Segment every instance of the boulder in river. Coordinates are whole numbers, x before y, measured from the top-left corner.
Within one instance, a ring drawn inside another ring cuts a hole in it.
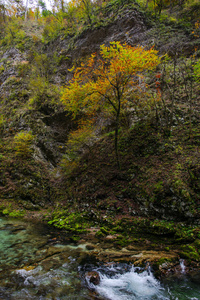
[[[87,272],[85,275],[86,279],[91,283],[95,284],[93,285],[98,285],[100,282],[100,278],[99,273],[95,271],[90,271],[92,272]]]

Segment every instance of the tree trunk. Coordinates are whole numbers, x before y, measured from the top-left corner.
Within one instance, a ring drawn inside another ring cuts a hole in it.
[[[64,5],[64,0],[61,0],[61,9],[63,13],[65,12]]]
[[[29,0],[26,0],[26,4],[25,13],[25,22],[27,20],[28,12],[28,8]]]
[[[171,134],[171,130],[172,130],[174,114],[175,100],[175,95],[177,80],[176,65],[177,63],[176,58],[177,60],[176,55],[177,57],[176,53],[174,58],[173,65],[173,87],[171,95],[171,106],[170,117],[169,132],[170,136]]]
[[[119,125],[119,120],[121,105],[121,101],[119,91],[118,92],[118,107],[116,113],[116,117],[115,132],[115,148],[116,160],[118,169],[120,170],[121,167],[120,166],[119,152],[118,149],[118,141]]]

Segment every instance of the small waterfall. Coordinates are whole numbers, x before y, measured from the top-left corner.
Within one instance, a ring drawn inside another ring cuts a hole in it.
[[[181,273],[184,274],[185,274],[185,268],[186,268],[184,264],[184,259],[181,259],[180,261]]]

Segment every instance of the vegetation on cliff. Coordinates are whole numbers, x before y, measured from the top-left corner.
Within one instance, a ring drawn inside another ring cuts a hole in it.
[[[78,114],[83,113],[82,123],[77,131],[79,136],[85,129],[88,130],[93,124],[93,131],[100,114],[105,118],[112,118],[114,115],[115,125],[115,151],[118,168],[120,168],[120,164],[118,146],[118,139],[120,120],[122,114],[126,115],[130,110],[137,106],[138,101],[141,106],[149,105],[145,98],[151,98],[148,92],[148,87],[143,78],[142,74],[145,70],[152,71],[158,65],[160,61],[156,51],[152,49],[146,50],[140,47],[132,47],[125,44],[123,46],[118,42],[111,42],[109,48],[102,44],[100,53],[101,57],[98,59],[96,54],[92,54],[89,60],[79,68],[75,70],[73,79],[63,92],[62,101],[67,111],[72,113],[74,117]]]
[[[122,1],[116,0],[103,2],[71,1],[53,11],[48,11],[44,5],[39,8],[26,10],[19,2],[14,2],[9,7],[1,4],[0,9],[0,189],[1,212],[18,216],[32,210],[42,211],[45,207],[49,222],[72,233],[74,240],[78,240],[89,226],[101,226],[96,238],[117,234],[116,241],[123,246],[126,242],[131,243],[134,235],[150,230],[153,235],[170,237],[176,244],[183,242],[187,245],[180,249],[183,257],[199,260],[198,247],[199,243],[200,159],[199,152],[200,130],[199,124],[200,30],[198,18],[200,10],[199,1],[170,2],[166,1]],[[162,58],[157,68],[153,70],[153,60],[149,59],[149,67],[138,65],[140,68],[127,73],[131,66],[130,62],[124,66],[121,61],[112,70],[116,80],[121,79],[128,83],[126,92],[120,100],[124,105],[119,115],[115,109],[118,89],[109,90],[109,84],[113,87],[113,80],[108,75],[110,62],[109,51],[126,42],[127,49],[141,49],[141,53],[157,53]],[[70,89],[80,74],[71,70],[73,66],[82,73],[76,89]],[[93,99],[85,97],[84,85],[87,85],[87,95],[93,95]],[[105,44],[102,49],[104,55],[100,58],[100,44]],[[126,230],[128,235],[124,238],[120,237]],[[98,100],[94,93],[94,87],[98,93]],[[84,75],[91,80],[84,82]],[[146,72],[141,76],[144,69],[152,72]],[[105,104],[107,99],[111,106]]]

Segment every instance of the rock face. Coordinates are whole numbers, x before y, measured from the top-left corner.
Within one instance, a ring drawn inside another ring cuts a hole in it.
[[[59,38],[45,47],[43,51],[47,57],[50,65],[54,54],[58,55],[59,61],[56,66],[56,72],[52,74],[48,74],[50,81],[55,83],[55,85],[64,85],[71,78],[72,74],[68,70],[76,60],[82,59],[90,55],[91,53],[98,52],[101,44],[109,45],[110,42],[117,41],[131,45],[136,45],[138,44],[150,47],[155,44],[155,31],[148,25],[144,15],[140,11],[135,8],[130,8],[126,7],[116,12],[109,13],[109,22],[96,28],[91,28],[87,29],[76,36],[64,38]],[[45,162],[50,162],[51,166],[56,166],[64,152],[64,148],[67,138],[69,130],[73,127],[73,124],[61,107],[55,109],[45,104],[45,100],[41,99],[44,103],[35,113],[28,113],[23,110],[20,111],[20,116],[17,121],[18,123],[18,130],[33,130],[35,134],[34,123],[31,119],[36,120],[37,124],[37,128],[41,128],[36,133],[38,137],[36,146],[40,148],[41,156]],[[4,71],[0,73],[0,93],[4,95],[3,99],[7,100],[14,89],[17,99],[22,98],[19,103],[27,101],[30,96],[30,92],[24,79],[19,76],[18,66],[26,63],[31,64],[32,57],[28,49],[23,52],[15,48],[12,48],[2,53],[2,59],[0,65],[4,67]],[[170,47],[176,42],[169,40]],[[31,61],[26,61],[28,56]],[[16,76],[16,81],[11,78]],[[158,49],[161,45],[158,42]],[[168,43],[168,39],[164,42]],[[49,67],[48,73],[51,69]]]
[[[57,75],[56,80],[62,84],[63,84],[70,80],[72,75],[68,70],[73,64],[75,62],[86,57],[95,52],[99,52],[100,46],[101,44],[109,45],[110,42],[115,41],[119,41],[122,43],[126,43],[132,46],[141,45],[148,48],[154,47],[160,51],[160,53],[169,53],[172,57],[175,53],[185,53],[189,56],[193,50],[194,45],[191,42],[186,32],[179,28],[172,30],[170,35],[167,28],[168,27],[162,29],[154,27],[150,23],[147,17],[136,8],[124,8],[115,16],[111,12],[109,24],[103,25],[96,28],[90,28],[85,30],[75,37],[70,37],[63,39],[59,39],[47,47],[46,51],[49,54],[56,50],[60,58],[60,64]]]
[[[126,43],[130,45],[144,44],[145,46],[147,40],[146,35],[148,28],[145,22],[144,17],[139,11],[135,9],[125,9],[115,17],[113,22],[98,28],[90,28],[84,31],[79,35],[75,38],[70,38],[58,41],[56,41],[56,44],[50,45],[46,52],[50,52],[55,48],[60,55],[61,56],[65,56],[68,60],[63,61],[59,68],[59,73],[66,76],[65,81],[69,80],[71,78],[71,74],[67,71],[70,66],[78,59],[86,57],[92,53],[98,52],[101,44],[109,45],[110,42],[115,41],[119,41],[122,43]],[[61,83],[63,81],[60,79]]]
[[[0,49],[1,60],[0,61],[0,109],[3,109],[7,119],[2,126],[0,118],[0,133],[3,132],[2,136],[10,138],[11,142],[16,133],[20,131],[32,131],[35,138],[33,148],[33,159],[32,163],[33,167],[29,169],[30,163],[27,162],[27,169],[20,164],[21,169],[8,163],[10,169],[6,179],[0,176],[0,182],[2,191],[6,189],[6,197],[19,198],[26,202],[32,202],[34,205],[40,203],[40,197],[47,199],[45,202],[49,202],[54,198],[49,178],[51,178],[50,171],[58,166],[66,149],[66,143],[70,130],[76,128],[75,123],[70,116],[67,116],[59,100],[59,96],[52,87],[64,86],[72,76],[72,72],[68,71],[74,62],[81,60],[89,56],[91,53],[98,52],[102,44],[109,45],[110,42],[117,41],[131,45],[142,45],[148,47],[154,46],[163,52],[167,49],[176,48],[179,42],[177,36],[178,29],[173,31],[171,36],[167,35],[163,38],[162,32],[150,26],[144,14],[130,5],[119,8],[117,12],[110,11],[108,14],[108,22],[100,26],[86,29],[75,36],[60,37],[48,44],[39,46],[35,45],[34,51],[40,56],[36,59],[40,59],[42,55],[47,58],[45,71],[41,73],[48,74],[48,88],[38,96],[39,106],[28,107],[32,99],[31,88],[29,77],[36,74],[31,73],[31,67],[34,71],[38,66],[34,60],[33,49],[27,48],[23,51],[13,47],[9,49]],[[140,206],[140,214],[147,216],[152,212],[159,216],[182,214],[187,210],[187,218],[191,218],[190,209],[184,206],[184,202],[175,195],[174,203],[180,202],[179,211],[174,207],[164,203],[160,207],[160,200],[158,205],[154,204],[146,205],[145,199],[127,194],[120,199],[115,200],[122,203],[113,209],[120,209],[121,204],[126,201],[127,196],[131,201],[128,214],[137,215],[137,206]],[[182,40],[186,45],[188,38],[183,31],[182,34]],[[94,190],[94,201],[98,191]],[[34,167],[39,172],[32,172]],[[134,172],[131,177],[138,176]],[[45,80],[45,76],[41,75],[39,76]],[[11,188],[16,191],[11,194]],[[106,200],[102,198],[103,206]],[[46,196],[44,196],[41,192],[41,188]],[[28,66],[28,71],[23,67]],[[90,189],[92,189],[92,183],[90,183]],[[57,60],[53,61],[56,55]],[[42,179],[41,175],[46,175]],[[20,186],[22,191],[18,191]],[[33,179],[33,173],[36,173]],[[95,185],[94,189],[99,187]],[[125,211],[124,205],[122,211]],[[95,173],[94,177],[98,177]]]
[[[86,280],[90,283],[91,283],[95,285],[98,285],[100,282],[100,278],[99,273],[95,271],[90,271],[92,272],[88,272],[85,274]]]
[[[73,53],[74,57],[87,55],[91,53],[99,50],[100,45],[104,44],[108,46],[110,42],[115,41],[119,41],[123,43],[127,43],[133,45],[140,43],[144,38],[144,34],[147,29],[144,23],[144,20],[141,14],[136,10],[131,11],[127,9],[122,12],[113,23],[108,25],[104,27],[101,27],[97,29],[90,29],[82,33],[77,39],[74,44],[75,50]]]
[[[71,78],[72,73],[68,71],[74,61],[84,58],[94,52],[99,50],[100,45],[104,44],[108,45],[110,41],[117,41],[126,42],[133,45],[141,42],[144,34],[147,29],[142,14],[135,9],[128,9],[128,8],[116,13],[108,13],[109,24],[95,28],[86,30],[76,36],[70,37],[64,39],[60,38],[42,48],[42,55],[47,58],[48,64],[44,65],[45,71],[37,74],[46,81],[42,74],[47,72],[49,83],[48,91],[44,93],[39,93],[37,100],[40,103],[30,108],[29,104],[34,96],[30,79],[34,80],[36,75],[32,71],[37,65],[37,61],[34,61],[33,49],[28,46],[23,50],[17,47],[5,48],[0,48],[0,106],[2,113],[8,119],[2,131],[4,136],[13,138],[16,133],[22,131],[31,131],[35,138],[33,147],[33,158],[38,165],[43,164],[47,167],[46,171],[51,170],[57,166],[65,152],[65,146],[68,136],[70,130],[76,126],[71,117],[67,116],[61,104],[58,103],[59,95],[55,100],[56,93],[52,91],[51,82],[56,86],[63,86]],[[23,175],[21,170],[11,170],[12,175],[9,183],[2,181],[2,191],[6,190],[6,199],[10,191],[10,186],[15,185],[15,194],[10,194],[11,197],[17,197],[23,201],[36,203],[40,202],[39,189],[46,185],[49,181],[45,179],[45,184],[43,185],[38,178],[32,180],[31,170],[29,178],[24,175],[27,172],[24,167]],[[40,60],[41,46],[32,45]],[[58,53],[59,62],[54,61],[55,53]],[[50,187],[48,185],[46,194],[49,194]],[[18,186],[22,190],[18,194]],[[51,105],[51,100],[57,105]],[[32,195],[36,187],[37,192]],[[20,177],[20,180],[14,178]],[[52,64],[53,67],[48,67]]]
[[[2,88],[6,81],[10,76],[16,76],[16,70],[15,66],[21,62],[25,60],[25,55],[15,48],[11,48],[7,50],[2,56],[0,64],[0,67],[4,65],[4,61],[7,61],[8,63],[6,68],[4,68],[4,72],[1,72],[0,77],[1,86]]]

